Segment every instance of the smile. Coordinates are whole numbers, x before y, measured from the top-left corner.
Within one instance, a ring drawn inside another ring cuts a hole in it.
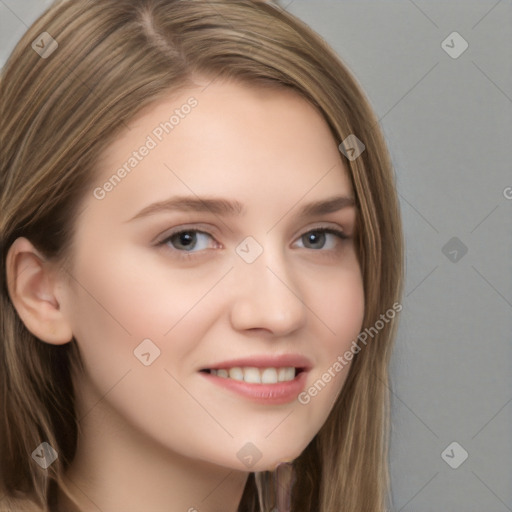
[[[219,387],[255,402],[266,405],[281,405],[295,401],[300,393],[304,390],[308,374],[308,369],[289,367],[268,367],[264,368],[248,367],[233,367],[228,369],[204,369],[199,372],[206,380]]]
[[[293,380],[302,370],[301,368],[289,367],[282,367],[278,368],[270,367],[266,368],[248,367],[233,367],[231,368],[211,369],[203,370],[203,371],[221,378],[227,378],[254,384],[276,384],[279,382],[288,382]]]

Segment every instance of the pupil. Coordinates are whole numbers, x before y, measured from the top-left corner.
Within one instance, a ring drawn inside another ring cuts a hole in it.
[[[178,246],[181,246],[186,248],[190,248],[194,246],[195,244],[195,235],[190,232],[185,232],[178,234]]]
[[[308,244],[313,245],[318,245],[323,246],[325,242],[325,233],[319,232],[313,232],[307,235],[307,240]]]

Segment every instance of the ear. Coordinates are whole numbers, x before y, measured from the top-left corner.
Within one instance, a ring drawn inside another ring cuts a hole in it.
[[[59,300],[62,289],[61,283],[62,278],[54,266],[49,263],[35,248],[28,239],[22,237],[15,240],[9,249],[6,260],[7,282],[8,291],[12,302],[19,316],[28,330],[35,336],[41,340],[48,343],[58,345],[71,341],[73,334],[69,323],[62,313]]]

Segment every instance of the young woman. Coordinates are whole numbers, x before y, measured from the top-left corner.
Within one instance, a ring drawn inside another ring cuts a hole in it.
[[[0,342],[0,457],[0,510],[136,512],[383,511],[388,504],[387,447],[387,370],[402,286],[402,233],[392,168],[378,122],[357,82],[328,46],[304,24],[275,4],[244,0],[77,0],[56,2],[23,36],[2,71],[1,162],[2,332]]]

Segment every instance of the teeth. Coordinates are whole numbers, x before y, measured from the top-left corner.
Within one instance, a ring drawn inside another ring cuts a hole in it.
[[[268,384],[274,384],[278,382],[278,374],[275,368],[268,368],[263,370],[261,374],[261,383]]]
[[[260,372],[258,368],[250,367],[248,367],[243,369],[243,371],[244,381],[250,383],[261,383],[261,376]],[[233,370],[230,370],[230,376],[232,371]]]
[[[229,369],[229,378],[240,381],[244,380],[244,374],[241,368],[237,367]]]
[[[285,382],[293,380],[295,377],[295,367],[267,368],[245,367],[232,367],[234,368],[226,369],[210,370],[211,374],[223,378],[229,378],[240,381],[244,381],[249,383],[268,384],[275,384],[279,382]]]
[[[292,380],[295,376],[295,368],[291,367],[286,367],[284,368],[280,368],[278,374],[278,381],[287,381]]]

